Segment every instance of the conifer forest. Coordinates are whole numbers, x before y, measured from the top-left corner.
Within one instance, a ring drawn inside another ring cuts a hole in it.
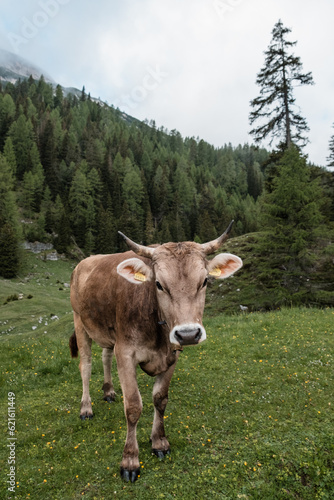
[[[93,100],[83,92],[80,99],[71,94],[65,97],[60,86],[53,92],[52,85],[45,83],[43,76],[39,81],[29,80],[6,86],[0,94],[0,115],[1,119],[0,146],[2,167],[1,192],[9,198],[7,203],[13,221],[19,216],[20,228],[10,225],[11,231],[23,232],[23,237],[28,240],[53,241],[58,251],[62,252],[74,242],[87,254],[119,251],[118,229],[130,235],[132,239],[148,244],[155,242],[190,240],[202,241],[215,237],[224,230],[232,218],[236,219],[235,232],[239,234],[258,230],[258,211],[257,200],[263,189],[263,174],[260,167],[268,158],[268,151],[245,145],[233,148],[230,144],[218,149],[199,139],[181,137],[180,133],[156,128],[154,123],[143,123],[124,115],[118,110]]]
[[[328,235],[332,228],[334,216],[333,197],[333,173],[323,167],[309,164],[301,149],[307,141],[307,121],[294,111],[293,85],[313,84],[311,72],[303,74],[300,58],[288,54],[297,42],[286,41],[290,32],[280,21],[274,26],[272,43],[267,50],[265,64],[258,75],[257,84],[261,87],[260,95],[251,102],[250,124],[258,123],[251,131],[256,145],[245,144],[236,146],[226,143],[221,147],[215,147],[199,137],[182,137],[178,131],[157,127],[154,121],[140,121],[88,95],[83,87],[81,93],[65,92],[63,88],[46,82],[42,75],[37,81],[31,77],[0,86],[0,253],[2,257],[0,273],[3,277],[16,276],[20,263],[19,244],[25,240],[52,243],[59,253],[72,254],[74,249],[81,257],[96,253],[112,253],[126,249],[118,236],[119,229],[134,240],[146,244],[191,240],[202,242],[215,238],[223,232],[231,220],[235,220],[233,236],[267,230],[276,249],[297,255],[316,239],[319,228]],[[272,152],[262,148],[261,143],[269,134],[278,141]],[[329,167],[332,163],[333,138],[329,142]]]

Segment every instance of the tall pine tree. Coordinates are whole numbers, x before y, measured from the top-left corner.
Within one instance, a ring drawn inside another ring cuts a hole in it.
[[[287,39],[287,35],[292,31],[284,27],[280,19],[274,27],[270,46],[265,53],[265,64],[257,76],[256,82],[260,87],[260,95],[251,101],[250,124],[257,122],[258,126],[250,131],[256,143],[260,143],[270,135],[270,145],[275,138],[287,148],[293,143],[302,147],[309,141],[304,133],[309,130],[306,120],[301,116],[296,108],[293,92],[294,86],[309,85],[314,83],[311,72],[302,73],[302,64],[299,57],[290,52],[297,42],[292,42]]]

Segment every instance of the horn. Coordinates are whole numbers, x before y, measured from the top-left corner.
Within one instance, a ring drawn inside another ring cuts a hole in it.
[[[209,242],[205,243],[201,245],[203,252],[207,255],[209,255],[213,253],[217,250],[218,250],[221,245],[228,239],[234,220],[232,220],[229,225],[228,227],[222,235],[218,238]]]
[[[122,232],[118,231],[118,233],[125,241],[129,247],[129,248],[133,250],[137,255],[145,257],[152,258],[155,248],[153,248],[137,244],[122,233]]]

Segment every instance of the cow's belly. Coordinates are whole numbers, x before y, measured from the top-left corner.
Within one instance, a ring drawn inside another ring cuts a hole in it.
[[[116,342],[115,333],[113,326],[97,326],[96,324],[92,324],[88,321],[83,323],[86,331],[90,338],[95,342],[102,348],[113,348]]]

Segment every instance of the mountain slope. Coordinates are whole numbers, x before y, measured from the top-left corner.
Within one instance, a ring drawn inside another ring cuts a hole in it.
[[[0,48],[0,82],[5,84],[7,83],[16,84],[19,80],[26,79],[32,76],[34,80],[39,80],[42,75],[47,83],[51,84],[55,88],[58,83],[44,71],[25,59],[15,54]],[[71,94],[79,98],[81,97],[82,91],[74,87],[61,87],[65,97]],[[129,124],[135,123],[139,124],[139,120],[121,111],[121,118]],[[105,105],[105,103],[99,99],[92,97],[91,100],[101,105]]]
[[[5,50],[0,49],[0,77],[2,82],[9,82],[14,84],[20,79],[29,78],[30,74],[35,79],[39,79],[42,74],[48,83],[55,83],[52,79],[39,68],[25,59],[15,54]]]

